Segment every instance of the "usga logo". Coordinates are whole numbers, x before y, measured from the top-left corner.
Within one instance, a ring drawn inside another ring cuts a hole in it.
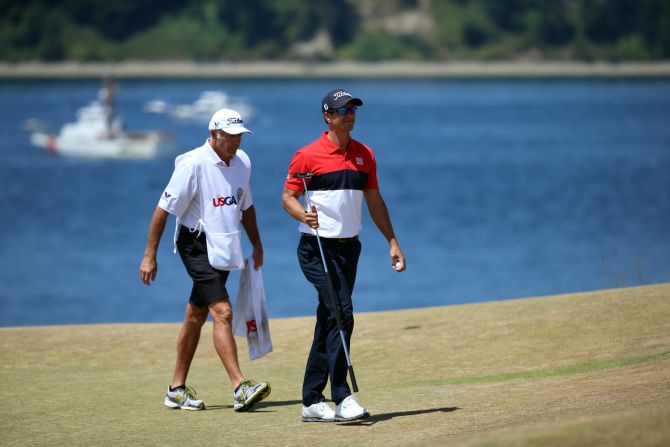
[[[225,197],[217,197],[212,199],[212,200],[214,207],[229,205],[237,205],[237,201],[234,196],[227,196]]]

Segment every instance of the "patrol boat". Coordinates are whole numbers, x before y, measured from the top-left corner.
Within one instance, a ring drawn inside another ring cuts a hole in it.
[[[154,131],[126,133],[123,129],[121,116],[116,116],[108,122],[108,115],[102,104],[98,101],[94,101],[88,105],[78,110],[76,122],[65,124],[58,134],[48,133],[36,120],[29,120],[25,126],[30,133],[30,140],[33,145],[43,148],[50,153],[62,156],[91,158],[115,158],[146,159],[153,158],[170,147],[171,136],[164,132]]]

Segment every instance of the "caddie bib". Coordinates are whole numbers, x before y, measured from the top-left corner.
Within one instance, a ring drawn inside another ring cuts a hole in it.
[[[212,267],[221,270],[236,270],[245,268],[239,227],[243,209],[247,209],[252,203],[249,189],[250,161],[245,152],[239,149],[228,165],[221,161],[212,148],[207,143],[176,158],[175,166],[189,158],[192,163],[197,186],[200,210],[200,218],[194,231],[205,232],[207,243],[208,258]],[[178,215],[177,229],[181,223]]]

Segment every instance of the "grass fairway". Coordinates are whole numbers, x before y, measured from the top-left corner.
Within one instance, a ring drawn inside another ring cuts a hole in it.
[[[549,297],[356,315],[352,359],[361,391],[357,396],[373,413],[369,419],[351,423],[301,423],[300,385],[313,328],[313,318],[290,318],[270,321],[275,351],[263,360],[248,361],[245,341],[238,339],[242,369],[249,378],[269,380],[274,388],[271,396],[249,413],[234,413],[228,379],[211,343],[211,323],[206,325],[188,382],[208,405],[208,411],[192,412],[165,409],[161,403],[172,372],[178,324],[52,326],[0,329],[0,379],[4,391],[0,422],[0,445],[83,445],[197,445],[304,446],[308,445],[377,446],[409,445],[422,446],[565,446],[670,446],[670,284]]]

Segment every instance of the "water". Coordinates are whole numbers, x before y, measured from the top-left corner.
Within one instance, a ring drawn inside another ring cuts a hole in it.
[[[318,136],[324,125],[317,111],[323,94],[335,86],[344,86],[364,100],[353,135],[376,150],[382,193],[392,214],[395,229],[408,260],[408,272],[399,275],[390,268],[387,245],[366,214],[364,221],[363,248],[354,300],[357,312],[420,307],[545,295],[670,281],[670,80],[632,80],[322,81],[156,81],[120,80],[117,103],[128,129],[169,129],[175,134],[175,154],[147,161],[103,161],[54,158],[30,146],[21,126],[31,116],[52,122],[55,129],[74,118],[76,110],[97,95],[99,81],[0,81],[0,177],[4,194],[1,217],[4,234],[0,243],[0,326],[114,322],[179,322],[191,287],[178,257],[171,252],[172,219],[161,242],[157,281],[148,288],[139,281],[138,267],[143,253],[150,216],[171,173],[174,155],[201,144],[208,134],[204,125],[141,112],[144,101],[161,98],[177,104],[194,101],[203,90],[222,90],[248,101],[260,112],[248,124],[254,132],[242,141],[254,164],[252,184],[265,251],[264,279],[271,318],[314,314],[315,294],[300,272],[296,259],[297,225],[281,210],[280,198],[289,159],[295,150]],[[235,297],[239,275],[232,274],[228,289]]]

